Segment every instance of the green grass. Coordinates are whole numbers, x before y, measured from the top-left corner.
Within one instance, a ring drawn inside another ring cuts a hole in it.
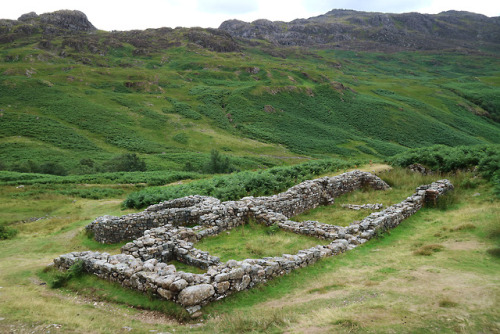
[[[92,275],[82,273],[75,275],[66,281],[63,286],[67,290],[77,292],[83,296],[94,300],[105,301],[139,309],[144,309],[156,311],[175,316],[180,319],[188,319],[188,315],[185,310],[173,303],[166,303],[160,299],[129,289],[125,289],[118,284],[104,281]],[[56,281],[60,274],[57,270],[45,270],[38,273],[39,277],[45,281]],[[55,286],[52,288],[60,288],[60,286]]]
[[[325,244],[329,241],[323,241],[310,237],[298,235],[290,232],[280,231],[271,234],[267,233],[270,228],[255,222],[248,222],[244,226],[238,227],[214,237],[207,237],[195,245],[200,250],[208,251],[212,255],[220,257],[221,261],[227,261],[231,259],[238,260],[276,256],[280,256],[283,254],[294,254],[303,249],[313,247],[319,244]]]

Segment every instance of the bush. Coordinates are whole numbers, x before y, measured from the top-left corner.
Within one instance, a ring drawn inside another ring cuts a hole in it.
[[[269,235],[273,235],[277,233],[279,230],[280,232],[280,230],[279,226],[275,223],[273,224],[266,229],[266,233]]]
[[[251,172],[245,171],[228,175],[217,176],[210,179],[198,180],[185,184],[167,187],[151,187],[137,192],[131,193],[123,203],[123,206],[129,208],[140,208],[160,202],[190,195],[196,195],[214,196],[224,201],[231,200],[237,200],[246,196],[259,196],[270,195],[285,190],[293,185],[321,174],[353,166],[356,162],[347,162],[342,160],[332,159],[307,162],[300,165],[281,167],[276,167],[261,171]]]
[[[401,167],[406,167],[412,164],[418,163],[434,170],[438,170],[442,172],[448,172],[463,169],[471,169],[478,165],[478,169],[486,178],[490,178],[500,167],[500,145],[494,145],[466,146],[449,147],[441,145],[435,145],[430,147],[410,150],[396,155],[388,159],[388,162]]]
[[[80,277],[85,271],[84,266],[84,262],[81,260],[79,260],[73,264],[66,272],[61,272],[55,275],[54,279],[53,280],[50,284],[51,289],[52,288],[59,288],[65,286],[69,280],[73,278]]]
[[[4,226],[5,225],[0,225],[0,240],[5,240],[13,238],[18,232],[18,230]]]
[[[145,162],[138,157],[135,153],[127,153],[116,157],[104,163],[103,166],[104,170],[110,172],[121,172],[144,171],[146,170],[146,166]]]
[[[206,165],[204,169],[206,173],[211,174],[215,174],[230,173],[234,171],[234,167],[230,164],[229,158],[221,155],[220,154],[217,150],[213,149],[212,149],[209,163]]]
[[[421,164],[434,170],[438,170],[444,172],[449,172],[464,169],[474,169],[477,165],[477,170],[482,176],[493,184],[495,194],[500,198],[500,145],[463,146],[453,147],[448,147],[440,145],[430,146],[432,147],[411,150],[394,156],[388,159],[391,164],[404,167],[417,163]],[[467,188],[473,188],[477,186],[477,182],[469,181],[462,184]]]
[[[185,133],[180,133],[172,137],[173,140],[179,143],[183,144],[187,144],[189,139],[188,135]]]
[[[67,172],[65,168],[61,165],[57,163],[53,162],[47,162],[49,163],[45,163],[40,166],[40,173],[45,174],[49,174],[62,176],[67,175]]]
[[[10,169],[13,171],[23,173],[40,173],[40,167],[34,161],[30,160],[25,160],[13,164]]]

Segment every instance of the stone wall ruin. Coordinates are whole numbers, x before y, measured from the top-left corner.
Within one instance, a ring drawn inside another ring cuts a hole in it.
[[[112,255],[92,251],[71,253],[60,256],[53,261],[58,269],[67,269],[78,260],[82,260],[86,271],[102,278],[119,283],[124,286],[153,294],[180,304],[194,317],[199,316],[201,307],[211,302],[285,274],[295,269],[311,265],[321,258],[338,254],[364,243],[379,233],[396,226],[420,209],[430,197],[432,202],[454,186],[447,180],[441,180],[428,185],[418,187],[415,193],[400,203],[391,206],[382,211],[372,213],[362,220],[345,227],[330,225],[314,221],[294,222],[288,218],[321,205],[333,204],[335,198],[345,193],[366,187],[381,190],[390,188],[385,182],[370,173],[355,171],[332,177],[325,177],[304,182],[274,196],[253,198],[249,197],[236,201],[221,202],[215,198],[200,196],[190,196],[150,206],[144,212],[118,217],[105,216],[98,218],[86,228],[101,242],[116,242],[128,239],[136,239],[122,247],[122,254]],[[221,262],[219,258],[195,248],[194,243],[207,236],[215,235],[245,223],[249,218],[269,226],[274,224],[281,229],[330,241],[328,245],[320,245],[302,250],[295,254],[285,254],[281,256]],[[179,271],[174,266],[166,263],[173,259],[208,270],[203,274],[196,274]],[[190,228],[184,225],[197,225]]]

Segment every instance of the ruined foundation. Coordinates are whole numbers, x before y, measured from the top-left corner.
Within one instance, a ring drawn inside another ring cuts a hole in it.
[[[288,218],[319,206],[333,204],[336,197],[355,190],[370,187],[377,190],[389,189],[388,185],[378,177],[366,172],[355,171],[332,177],[325,177],[301,183],[280,194],[267,197],[247,197],[237,201],[220,202],[216,197],[190,196],[152,205],[142,212],[118,217],[106,216],[100,217],[86,227],[99,242],[110,243],[136,239],[122,247],[122,254],[117,255],[95,252],[75,252],[59,256],[53,261],[58,269],[67,269],[78,260],[82,260],[86,271],[104,279],[117,282],[126,287],[153,294],[182,305],[193,316],[199,315],[202,306],[237,292],[314,263],[320,258],[339,254],[364,243],[379,233],[399,225],[401,221],[414,214],[427,202],[435,203],[436,199],[454,186],[446,179],[416,188],[416,192],[403,201],[378,212],[372,213],[360,222],[343,227],[320,223],[315,221],[295,222]],[[195,248],[193,244],[207,236],[215,235],[241,225],[250,219],[269,226],[274,224],[281,229],[332,241],[324,246],[320,245],[300,251],[296,254],[239,261],[231,260],[223,263],[215,256]],[[173,259],[208,270],[203,275],[176,271],[175,266],[166,264]],[[185,225],[197,225],[192,228]]]

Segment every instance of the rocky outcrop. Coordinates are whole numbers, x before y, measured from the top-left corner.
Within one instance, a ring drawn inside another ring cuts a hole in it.
[[[492,44],[498,47],[500,42],[500,21],[498,17],[490,18],[482,15],[466,12],[449,11],[434,15],[414,13],[392,14],[361,12],[350,10],[333,10],[325,14],[307,19],[300,19],[289,22],[262,20],[257,20],[250,23],[237,20],[229,20],[222,23],[219,28],[238,38],[258,40],[266,40],[279,45],[352,48],[359,49],[418,49],[475,48],[482,43]]]
[[[45,37],[56,35],[69,35],[87,33],[91,33],[97,30],[87,18],[85,14],[79,11],[65,10],[61,10],[55,12],[38,15],[34,12],[27,13],[22,15],[16,20],[0,20],[0,43],[11,42],[17,39],[36,34],[41,34]],[[43,44],[43,40],[39,43]]]
[[[87,17],[83,12],[75,10],[60,10],[50,13],[44,13],[39,16],[40,22],[43,25],[50,25],[62,29],[68,30],[74,32],[89,32],[97,30],[87,18]],[[21,18],[26,15],[33,16],[34,13],[24,14]]]
[[[284,254],[280,256],[238,261],[232,260],[222,263],[207,253],[194,249],[193,243],[207,235],[217,234],[231,228],[223,219],[211,220],[209,224],[192,228],[168,225],[145,231],[143,236],[124,246],[122,254],[114,255],[96,252],[75,252],[59,256],[54,261],[56,268],[67,269],[78,261],[82,261],[87,272],[130,288],[156,295],[180,304],[194,317],[199,315],[202,306],[269,280],[314,263],[321,258],[338,254],[354,248],[386,230],[395,227],[428,203],[432,205],[437,198],[453,188],[449,180],[441,180],[431,184],[418,187],[415,193],[400,203],[393,205],[382,211],[371,214],[360,222],[355,222],[349,226],[343,227],[313,222],[295,222],[290,220],[283,214],[271,211],[265,207],[257,209],[255,217],[263,224],[276,224],[279,228],[301,234],[314,236],[332,241],[328,244],[301,250],[295,254]],[[300,184],[275,197],[268,197],[269,207],[284,208],[284,212],[296,212],[289,208],[289,204],[297,205],[293,198],[305,199],[309,196],[326,199],[332,199],[324,192],[318,192],[317,184],[325,184],[328,178],[323,178]],[[344,187],[358,183],[386,189],[387,185],[383,181],[368,173],[356,171],[332,178],[330,184]],[[201,259],[197,265],[205,268],[208,263],[203,258],[212,260],[205,274],[194,274],[176,270],[175,266],[165,263],[174,254],[182,262],[188,258]],[[194,198],[179,199],[175,202],[183,207],[194,203],[193,207],[210,199],[200,197]],[[167,202],[148,210],[159,212],[172,209],[172,203]],[[326,200],[319,203],[332,204],[333,200]],[[285,204],[281,207],[276,203],[281,201]],[[330,193],[339,193],[330,188]],[[105,229],[105,225],[99,227]]]

